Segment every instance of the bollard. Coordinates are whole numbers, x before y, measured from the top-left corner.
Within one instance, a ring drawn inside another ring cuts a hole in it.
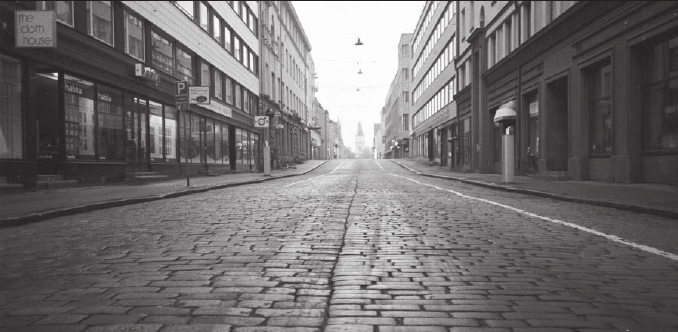
[[[504,183],[509,183],[514,181],[515,156],[515,148],[514,143],[513,126],[511,126],[506,129],[506,133],[502,136],[503,156],[503,162],[502,179]]]

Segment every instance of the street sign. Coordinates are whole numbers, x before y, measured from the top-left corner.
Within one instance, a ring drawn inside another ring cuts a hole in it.
[[[267,116],[255,116],[254,119],[255,123],[254,124],[255,127],[260,128],[268,128],[269,126],[269,117]]]
[[[190,108],[190,104],[186,102],[187,103],[177,103],[177,109],[180,110],[189,110]]]
[[[189,104],[209,104],[210,102],[209,86],[196,86],[194,87],[189,87]]]
[[[176,83],[176,94],[177,96],[184,95],[188,96],[189,90],[188,82],[186,81],[179,81],[177,82]]]
[[[176,98],[176,103],[188,103],[189,100],[188,95],[177,95]]]

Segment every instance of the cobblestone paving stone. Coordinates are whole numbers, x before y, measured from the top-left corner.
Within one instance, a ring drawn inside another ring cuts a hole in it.
[[[531,218],[484,203],[463,199],[389,174],[417,177],[386,161],[330,161],[308,176],[237,187],[179,198],[98,211],[0,230],[0,331],[166,332],[343,331],[395,332],[400,331],[509,332],[546,331],[678,331],[678,262],[633,249],[577,230]],[[589,209],[592,218],[610,219],[603,208]],[[427,180],[436,185],[454,189],[454,182]],[[544,213],[548,203],[533,202]],[[576,203],[560,205],[577,210]]]

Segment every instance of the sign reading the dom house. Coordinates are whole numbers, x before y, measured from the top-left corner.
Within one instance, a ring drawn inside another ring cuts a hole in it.
[[[254,118],[255,122],[254,127],[261,128],[268,128],[269,126],[269,117],[267,116],[255,116]]]
[[[55,11],[15,11],[15,33],[16,47],[39,48],[55,48],[57,40],[56,35],[57,32]]]

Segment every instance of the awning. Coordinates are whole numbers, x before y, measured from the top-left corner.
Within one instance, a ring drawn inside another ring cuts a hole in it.
[[[494,123],[507,122],[512,122],[516,120],[516,102],[513,100],[502,105],[496,112],[494,118]]]

